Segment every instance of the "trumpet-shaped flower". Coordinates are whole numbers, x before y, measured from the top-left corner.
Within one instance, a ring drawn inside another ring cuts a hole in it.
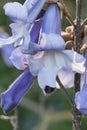
[[[24,95],[28,90],[32,84],[34,79],[34,76],[29,72],[31,71],[27,70],[22,74],[20,75],[8,89],[8,90],[2,93],[1,94],[1,105],[3,109],[4,112],[6,113],[14,109],[17,105]],[[28,64],[27,60],[26,56],[27,58],[27,55],[24,55],[21,50],[21,47],[17,47],[19,48],[14,49],[10,58],[12,62],[18,69],[23,70],[25,69],[27,64]],[[31,30],[30,33],[32,41],[32,42],[36,42],[38,41],[38,37],[41,25],[41,19],[40,21],[36,21],[33,25]]]
[[[15,107],[21,99],[22,95],[23,97],[24,95],[28,90],[32,84],[34,79],[34,78],[30,72],[28,71],[30,70],[27,70],[19,76],[13,83],[9,88],[8,90],[4,92],[0,95],[1,97],[1,106],[2,106],[5,113],[6,113],[13,109],[14,107],[15,109]]]
[[[35,44],[33,45],[37,47],[37,51],[38,53],[34,55],[29,55],[28,58],[30,71],[35,77],[37,74],[38,78],[38,82],[40,87],[44,90],[49,90],[47,89],[49,85],[49,89],[53,88],[53,91],[55,87],[56,89],[56,85],[59,87],[58,83],[56,83],[56,76],[60,76],[59,77],[62,83],[65,87],[72,87],[74,82],[74,76],[75,72],[82,73],[84,72],[85,68],[84,69],[84,64],[85,62],[84,57],[77,53],[71,50],[64,50],[65,46],[64,40],[62,39],[61,35],[61,31],[60,16],[59,11],[56,5],[54,4],[49,7],[44,16],[43,22],[42,25],[42,29],[41,38],[39,44]],[[64,78],[65,74],[68,75],[69,78],[68,79]],[[54,23],[56,24],[53,24]]]
[[[37,33],[35,31],[34,35],[31,33],[32,42],[29,43],[31,43],[30,46],[25,46],[27,47],[21,46],[15,50],[14,51],[11,56],[11,59],[14,65],[19,69],[23,69],[25,68],[24,65],[27,64],[29,67],[29,75],[32,77],[37,76],[38,81],[39,85],[43,91],[47,94],[48,94],[54,91],[56,89],[55,88],[59,87],[58,83],[56,81],[56,76],[60,76],[59,77],[63,85],[67,88],[67,87],[71,87],[73,86],[74,74],[75,72],[82,73],[86,70],[85,69],[84,65],[85,61],[84,57],[77,53],[71,50],[64,50],[65,48],[65,43],[62,37],[61,36],[61,24],[59,10],[56,4],[53,4],[49,6],[42,20],[42,26],[40,23],[39,27],[41,27],[40,34],[39,33],[39,29]],[[8,89],[4,95],[1,94],[2,106],[3,110],[7,112],[15,107],[21,99],[23,95],[24,95],[26,91],[22,91],[22,87],[21,89],[22,95],[19,91],[19,93],[17,102],[10,100],[5,100],[8,99],[7,96],[9,93],[10,95],[11,100],[13,96],[12,96],[13,94],[15,99],[16,95],[16,93],[14,96],[15,91],[12,89]],[[10,88],[16,88],[15,84]],[[29,82],[27,78],[25,82]],[[66,79],[66,74],[68,77],[68,79]],[[33,32],[32,31],[33,29],[32,28],[30,32]],[[35,34],[35,40],[33,40],[34,37]],[[11,90],[13,92],[10,94]],[[29,87],[31,84],[30,82]],[[27,86],[26,84],[25,89]],[[19,86],[19,88],[18,91],[20,88]],[[39,35],[39,39],[38,38]]]
[[[27,59],[27,63],[29,66],[30,71],[34,76],[38,76],[38,82],[40,86],[45,91],[48,85],[50,90],[50,88],[56,88],[56,85],[59,89],[59,86],[57,82],[56,84],[56,76],[59,76],[60,79],[63,84],[66,88],[68,87],[72,87],[74,82],[74,74],[75,72],[82,73],[84,72],[84,61],[85,63],[84,57],[77,53],[71,50],[64,50],[65,46],[64,40],[62,39],[61,34],[61,29],[60,16],[59,11],[56,5],[54,4],[49,7],[44,16],[42,23],[42,31],[40,35],[40,39],[38,43],[39,44],[33,43],[32,42],[31,50],[29,47],[27,51],[26,51],[22,49],[23,54],[22,55]],[[16,62],[17,51],[16,53],[17,49],[13,52],[15,53],[10,56],[15,58],[15,61],[14,66]],[[20,60],[22,58],[17,58],[19,59],[16,65],[17,68],[19,68]],[[64,78],[65,74],[66,75],[69,77],[68,79]],[[36,53],[32,55],[32,52],[38,52]],[[24,64],[24,61],[23,60],[22,65]],[[55,23],[53,27],[53,25],[54,21]],[[25,55],[26,54],[28,55]]]
[[[17,2],[9,3],[8,3],[4,6],[5,12],[6,15],[10,17],[12,21],[13,21],[15,22],[10,25],[12,32],[12,36],[6,39],[0,38],[0,47],[1,47],[8,44],[13,44],[13,42],[15,46],[20,46],[21,43],[22,45],[25,49],[30,45],[31,38],[30,37],[29,30],[31,26],[39,14],[42,8],[46,1],[47,0],[34,0],[36,1],[32,0],[27,0],[23,5]]]

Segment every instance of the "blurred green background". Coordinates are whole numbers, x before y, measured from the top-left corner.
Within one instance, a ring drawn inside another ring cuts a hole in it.
[[[35,81],[32,87],[27,93],[24,97],[22,101],[20,103],[17,109],[18,111],[18,116],[19,130],[72,130],[72,109],[67,99],[61,90],[59,90],[55,91],[52,95],[48,96],[44,96],[44,95],[42,91],[39,87],[37,81]],[[1,92],[7,89],[9,85],[13,82],[22,71],[17,70],[16,68],[10,68],[6,66],[3,60],[1,54],[0,57],[0,92]],[[10,33],[10,30],[9,25],[11,21],[10,20],[4,13],[3,6],[5,3],[15,1],[13,0],[0,0],[0,25],[2,28],[3,26],[6,31],[6,32]],[[6,120],[0,119],[0,130],[13,130],[13,128],[11,124],[12,122],[12,120]],[[66,0],[65,2],[68,7],[69,10],[72,15],[73,19],[75,19],[75,0]],[[82,15],[82,19],[86,18],[87,14],[87,1],[85,0],[83,0]],[[82,129],[85,130],[87,129],[87,117],[82,117]],[[62,24],[63,28],[64,28],[69,25],[69,22],[64,18],[62,22]],[[69,94],[73,96],[73,89],[68,89]],[[6,116],[10,116],[14,115],[15,112],[13,111],[6,115]],[[17,0],[18,2],[22,3],[25,1],[23,0]],[[0,110],[0,115],[4,115],[1,109]]]

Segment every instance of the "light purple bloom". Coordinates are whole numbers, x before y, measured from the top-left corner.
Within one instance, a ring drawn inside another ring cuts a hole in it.
[[[28,58],[30,70],[30,71],[35,77],[37,74],[39,86],[44,90],[46,90],[48,89],[48,86],[54,90],[54,88],[58,87],[59,89],[59,86],[56,81],[56,76],[58,75],[61,81],[66,88],[68,87],[72,87],[74,84],[74,76],[75,72],[82,73],[83,73],[85,69],[84,65],[85,61],[84,57],[77,53],[71,50],[64,50],[65,46],[64,40],[62,39],[61,35],[61,31],[60,16],[58,8],[58,7],[54,4],[50,6],[49,7],[44,16],[42,25],[42,29],[41,38],[38,46],[37,49],[38,53],[34,55],[29,55]],[[62,80],[64,78],[65,74],[70,78]],[[34,44],[35,45],[37,46],[38,45]],[[48,93],[47,91],[45,92]],[[46,88],[47,86],[47,89]]]
[[[4,112],[6,113],[10,111],[16,107],[19,102],[28,90],[32,84],[34,79],[34,78],[30,72],[28,71],[30,70],[27,70],[19,76],[8,89],[8,90],[2,93],[1,93],[0,97],[1,95],[1,106]]]
[[[6,113],[14,109],[20,101],[24,95],[30,87],[32,85],[34,78],[34,77],[30,72],[28,69],[26,72],[25,72],[17,78],[11,86],[12,87],[9,87],[7,91],[3,92],[1,95],[1,106],[4,112]],[[12,62],[14,65],[15,66],[19,69],[21,70],[25,70],[26,66],[28,65],[27,58],[26,59],[27,55],[24,55],[21,50],[21,47],[16,47],[18,48],[14,49],[12,53],[10,58]],[[33,42],[37,42],[39,37],[39,33],[41,25],[41,20],[35,22],[34,23],[30,31],[31,38],[32,42],[31,45]]]
[[[66,88],[71,87],[74,85],[74,76],[75,72],[82,73],[83,73],[85,69],[84,65],[85,61],[84,57],[77,53],[71,50],[64,50],[65,46],[65,43],[62,37],[61,36],[61,31],[60,16],[58,8],[54,3],[53,5],[49,6],[48,10],[46,12],[42,21],[42,29],[40,35],[40,39],[38,43],[33,43],[31,49],[28,49],[27,52],[25,51],[23,52],[24,57],[27,59],[27,63],[29,66],[30,71],[32,74],[33,75],[38,77],[38,81],[39,85],[42,89],[43,90],[51,89],[59,88],[59,86],[57,82],[56,81],[56,76],[58,75],[61,81]],[[68,77],[68,79],[64,78],[65,75],[69,76]],[[17,52],[16,54],[15,52],[13,57],[17,56]],[[17,69],[19,67],[17,63],[16,65]],[[34,54],[31,53],[33,52],[38,52]],[[55,25],[53,24],[55,21]],[[25,55],[26,52],[27,55]],[[20,63],[20,58],[19,61]],[[32,52],[31,51],[32,49]],[[23,65],[23,62],[22,63]],[[62,80],[63,79],[65,80]],[[51,88],[48,88],[49,87]]]

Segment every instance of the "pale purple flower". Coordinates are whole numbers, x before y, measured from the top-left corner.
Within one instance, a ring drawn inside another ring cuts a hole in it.
[[[28,90],[31,86],[33,82],[34,78],[34,76],[30,73],[29,68],[26,72],[25,70],[24,73],[19,76],[8,89],[8,90],[2,93],[1,94],[1,106],[4,112],[5,113],[6,113],[14,109],[17,105]],[[27,55],[24,55],[21,50],[21,47],[17,47],[12,53],[11,57],[10,58],[12,62],[18,69],[23,70],[25,69],[28,63],[27,62]],[[39,37],[39,33],[42,21],[41,20],[34,22],[34,23],[30,31],[30,32],[32,43],[35,42],[37,42]]]
[[[60,76],[59,77],[62,83],[66,88],[71,87],[74,85],[74,76],[75,72],[82,73],[83,73],[85,69],[84,65],[85,61],[84,57],[77,53],[71,50],[64,50],[65,46],[65,43],[61,36],[61,27],[60,16],[58,8],[54,3],[53,5],[49,6],[49,7],[44,16],[42,25],[42,29],[41,38],[39,44],[35,44],[33,45],[37,46],[37,51],[38,53],[34,55],[29,55],[28,58],[29,63],[30,71],[33,75],[38,77],[38,81],[39,85],[42,89],[43,90],[48,90],[48,85],[50,90],[51,89],[53,88],[53,90],[58,87],[59,89],[59,86],[57,82],[56,81],[56,76]],[[69,76],[68,77],[68,79],[64,78],[65,75]],[[50,92],[46,91],[44,92],[48,93]]]
[[[58,8],[55,4],[54,4],[49,7],[44,16],[42,23],[42,27],[40,32],[40,36],[38,44],[36,43],[32,43],[31,50],[29,47],[27,51],[23,49],[22,48],[22,52],[25,54],[21,54],[27,59],[27,63],[29,66],[30,71],[32,74],[33,75],[38,77],[38,81],[39,85],[42,89],[43,90],[47,90],[48,88],[52,90],[52,89],[59,88],[59,86],[57,82],[56,81],[56,76],[59,76],[60,79],[63,84],[66,88],[71,87],[74,85],[74,76],[75,72],[82,73],[83,73],[85,69],[84,65],[85,61],[84,57],[77,53],[71,50],[64,50],[65,48],[65,43],[62,37],[61,36],[61,27],[60,16]],[[12,57],[16,57],[17,55],[18,54],[14,52],[14,55],[10,56]],[[16,66],[17,68],[19,67],[18,62],[17,62]],[[67,75],[68,79],[63,77]],[[20,59],[21,59],[20,57],[19,61],[20,63]],[[34,53],[35,51],[35,55]],[[54,23],[56,24],[53,24]],[[23,65],[23,62],[22,63]]]
[[[8,90],[2,93],[1,93],[0,97],[1,95],[1,106],[3,109],[4,113],[6,113],[10,111],[15,108],[21,99],[23,97],[30,87],[32,85],[34,78],[30,72],[28,71],[30,70],[27,70],[19,76],[8,89]]]

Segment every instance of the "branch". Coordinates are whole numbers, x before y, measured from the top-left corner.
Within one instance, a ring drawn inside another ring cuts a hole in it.
[[[83,29],[84,25],[86,25],[87,23],[87,17],[82,23],[81,25]]]
[[[67,19],[70,23],[71,25],[75,26],[73,19],[66,6],[63,0],[58,0],[57,3],[61,10],[62,8],[63,12],[65,15]]]
[[[75,40],[75,46],[74,44],[75,48],[74,46],[75,50],[76,51],[79,53],[80,53],[81,43],[81,39],[82,41],[81,37],[82,33],[81,20],[81,14],[82,0],[76,0],[76,22],[74,28],[75,33],[75,37],[74,42]],[[73,114],[72,112],[73,116],[72,120],[73,122],[73,130],[81,130],[81,114],[77,108],[76,107],[74,103],[73,108]],[[74,88],[74,94],[79,91],[80,91],[80,74],[76,73],[75,76],[75,80],[74,84],[75,88],[74,86],[75,90]]]
[[[73,108],[73,101],[71,97],[64,87],[60,80],[58,76],[57,75],[56,79],[62,91],[63,91],[71,105]]]

